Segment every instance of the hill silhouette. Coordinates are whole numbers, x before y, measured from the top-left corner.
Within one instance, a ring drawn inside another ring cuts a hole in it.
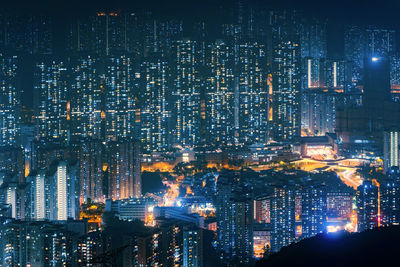
[[[358,233],[350,234],[346,232],[341,232],[326,234],[321,234],[311,238],[300,241],[287,247],[282,248],[280,252],[272,255],[266,259],[261,260],[256,263],[256,267],[265,266],[342,266],[399,266],[400,246],[400,226],[391,226],[389,227],[383,227]]]

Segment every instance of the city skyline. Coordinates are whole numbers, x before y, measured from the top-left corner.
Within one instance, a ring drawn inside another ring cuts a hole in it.
[[[316,237],[332,237],[340,232],[355,236],[400,224],[400,25],[394,12],[398,3],[350,3],[344,8],[340,2],[326,4],[315,1],[238,1],[231,1],[126,3],[122,1],[107,2],[20,4],[6,3],[0,13],[0,266],[253,266],[273,259],[288,247],[299,246]]]

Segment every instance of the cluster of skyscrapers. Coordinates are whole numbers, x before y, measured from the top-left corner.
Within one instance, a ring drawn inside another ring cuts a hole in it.
[[[203,250],[214,247],[219,262],[249,265],[255,260],[303,238],[340,229],[357,231],[398,224],[400,219],[400,146],[400,56],[396,49],[396,31],[373,26],[347,25],[343,27],[343,53],[330,53],[328,20],[311,19],[295,11],[251,8],[238,1],[230,11],[229,19],[216,25],[204,20],[189,23],[179,19],[159,18],[148,12],[104,11],[72,18],[60,24],[54,16],[2,14],[0,21],[0,265],[60,266],[72,263],[76,266],[94,266],[99,263],[119,266],[204,266]],[[347,178],[345,166],[339,175],[328,168],[307,172],[290,167],[289,161],[307,155],[307,145],[324,151],[318,156],[323,157],[329,145],[331,165],[343,164],[336,159],[350,158],[371,163],[379,172],[359,167],[363,182],[354,190],[340,181]],[[159,161],[175,164],[182,160],[189,171],[171,178],[157,171],[170,192],[142,194],[142,163],[149,165]],[[248,158],[260,163],[275,159],[271,165],[258,172],[244,168],[240,171],[229,171],[210,166],[242,167]],[[83,217],[93,212],[104,204],[105,228],[89,226]],[[90,205],[84,212],[82,205]]]
[[[203,230],[192,225],[175,220],[165,220],[161,222],[154,229],[145,229],[134,223],[125,225],[127,232],[121,232],[114,228],[104,231],[88,232],[86,221],[67,221],[56,223],[52,223],[44,221],[6,221],[2,220],[0,228],[1,246],[0,255],[1,265],[13,265],[17,263],[25,265],[46,266],[89,266],[106,264],[116,266],[158,266],[162,265],[171,266],[203,266]],[[115,225],[120,227],[124,225]]]
[[[266,250],[268,246],[270,251],[277,252],[283,247],[301,239],[313,236],[327,231],[330,223],[345,225],[349,223],[353,210],[352,205],[354,193],[352,189],[342,184],[339,178],[333,173],[316,174],[312,175],[299,171],[293,171],[289,173],[267,171],[258,175],[250,172],[234,173],[221,173],[218,178],[216,194],[217,235],[218,247],[221,252],[221,257],[230,260],[237,260],[245,264],[251,262],[257,245],[254,237],[261,231],[266,233],[262,238],[264,242],[262,250]]]

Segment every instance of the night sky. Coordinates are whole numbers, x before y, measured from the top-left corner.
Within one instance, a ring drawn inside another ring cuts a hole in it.
[[[142,9],[151,10],[162,15],[189,17],[201,15],[208,13],[207,15],[214,15],[218,8],[224,8],[230,6],[237,1],[217,0],[188,1],[176,0],[154,0],[140,1],[114,0],[110,1],[100,0],[96,1],[92,0],[86,1],[71,0],[57,1],[41,0],[37,1],[18,0],[14,1],[6,1],[2,2],[2,9],[8,8],[11,11],[34,11],[47,12],[59,16],[62,14],[73,15],[95,11],[99,9]],[[243,3],[253,3],[260,7],[271,7],[294,8],[301,10],[316,16],[325,16],[342,23],[359,23],[378,24],[392,26],[400,26],[400,21],[398,15],[400,6],[400,2],[395,0],[372,0],[358,1],[350,0],[346,1],[342,0],[330,1],[302,0],[243,0]],[[222,15],[218,11],[216,15]]]

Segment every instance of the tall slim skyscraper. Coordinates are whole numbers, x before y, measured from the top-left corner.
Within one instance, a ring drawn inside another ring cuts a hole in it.
[[[77,180],[77,166],[69,164],[65,161],[55,161],[50,168],[48,173],[46,189],[46,218],[53,220],[64,221],[69,218],[76,219],[78,216],[79,204]]]
[[[274,188],[273,195],[271,199],[271,229],[272,227],[271,236],[271,250],[274,252],[278,252],[281,248],[290,244],[295,241],[295,193],[293,189],[289,188]]]
[[[46,176],[45,171],[42,170],[32,174],[28,177],[29,189],[27,193],[29,198],[29,205],[25,205],[29,207],[29,213],[26,217],[36,220],[44,220],[46,217],[46,209],[45,202],[46,194],[45,196],[46,184]]]
[[[268,110],[266,104],[268,95],[266,67],[266,63],[265,46],[256,42],[254,43],[244,43],[239,46],[239,61],[236,67],[235,73],[238,77],[239,89],[239,138],[242,143],[246,144],[266,142],[268,138],[267,133]]]
[[[378,211],[378,186],[373,185],[371,181],[364,181],[362,185],[357,188],[357,201],[358,231],[362,231],[373,228],[378,226],[379,222]]]
[[[273,81],[273,111],[274,137],[279,140],[295,140],[300,136],[301,120],[300,108],[301,76],[301,61],[299,44],[292,40],[288,39],[286,40],[282,40],[275,44],[272,69],[273,73],[272,77]]]
[[[15,146],[19,143],[21,122],[20,114],[21,104],[21,89],[19,85],[18,78],[19,58],[16,56],[8,56],[0,53],[0,133],[1,131],[0,140],[0,146]]]
[[[104,85],[103,76],[101,76],[101,63],[99,58],[88,55],[89,56],[80,56],[71,60],[70,66],[71,76],[71,82],[70,86],[71,90],[70,96],[71,94],[70,101],[66,103],[69,110],[68,118],[71,122],[71,138],[88,137],[96,139],[102,139],[102,114],[104,114],[104,96],[105,92]]]
[[[247,192],[234,192],[234,180],[237,179],[234,173],[227,173],[219,176],[217,186],[217,191],[218,191],[216,203],[217,225],[217,235],[218,249],[221,259],[231,261],[236,261],[241,264],[248,264],[251,262],[253,255],[253,228],[254,206],[253,200],[250,197]]]
[[[200,137],[200,110],[199,106],[200,98],[200,82],[198,70],[198,65],[200,60],[197,48],[197,42],[187,39],[176,41],[176,56],[174,80],[174,88],[173,92],[175,113],[174,120],[174,136],[175,142],[183,146],[193,146],[199,143]]]
[[[170,127],[171,113],[170,98],[171,92],[169,80],[171,74],[168,61],[159,54],[152,54],[145,59],[141,65],[140,78],[140,86],[141,90],[139,99],[140,113],[140,138],[143,149],[147,152],[159,152],[164,151],[171,146],[171,140],[170,135],[171,131]]]
[[[379,186],[380,192],[380,200],[381,222],[381,226],[400,225],[400,186],[399,182],[392,179],[387,179],[381,183],[380,188]]]
[[[389,171],[392,167],[399,167],[400,165],[400,132],[398,131],[385,131],[384,134],[384,146],[383,150],[384,154],[384,167],[385,171]]]
[[[98,140],[83,140],[79,147],[78,155],[77,156],[79,164],[79,171],[80,193],[79,198],[81,204],[86,202],[89,199],[96,202],[105,202],[105,179],[103,171],[103,166],[105,161],[106,149],[104,145]]]
[[[141,181],[140,158],[140,148],[139,143],[131,140],[126,140],[118,142],[109,142],[108,145],[109,160],[108,167],[108,198],[117,199],[125,199],[133,196],[137,197],[141,197]]]
[[[37,138],[51,138],[60,139],[66,141],[69,139],[68,106],[68,83],[66,62],[60,61],[45,60],[35,65],[34,79],[35,115],[35,134]]]
[[[302,190],[301,195],[301,201],[302,199],[301,207],[302,237],[307,238],[324,232],[327,215],[327,202],[325,188],[320,186],[305,185],[308,187]]]
[[[105,71],[104,75],[105,81],[104,87],[105,93],[105,109],[106,133],[105,137],[107,141],[115,141],[121,138],[129,138],[134,137],[135,129],[135,88],[133,85],[133,80],[134,76],[132,71],[133,65],[132,59],[124,55],[119,56],[110,56],[105,61]]]
[[[232,251],[231,258],[232,258],[243,264],[248,264],[252,261],[253,255],[253,227],[254,207],[253,202],[251,198],[245,196],[243,197],[233,196],[230,202],[232,215],[231,213],[233,236]]]
[[[189,226],[188,229],[184,229],[183,234],[183,266],[202,267],[204,262],[203,257],[204,257],[203,252],[203,230],[194,228],[192,230]]]
[[[345,27],[344,40],[344,49],[345,59],[349,62],[351,70],[351,83],[353,87],[360,84],[362,80],[362,72],[364,64],[364,60],[367,54],[367,39],[366,34],[363,28],[355,25]]]
[[[337,103],[339,99],[339,94],[333,90],[319,89],[304,90],[302,97],[302,108],[301,112],[302,116],[301,120],[302,126],[302,133],[313,136],[324,135],[327,133],[333,133],[335,128],[336,118],[336,109]]]
[[[235,98],[234,90],[235,86],[234,81],[234,60],[233,47],[221,41],[218,41],[208,47],[210,55],[207,63],[210,71],[207,81],[206,93],[205,112],[207,123],[207,142],[210,144],[214,144],[220,146],[225,146],[234,144],[234,118],[234,96]]]
[[[56,172],[53,177],[51,186],[55,186],[56,190],[55,189],[56,196],[53,196],[53,197],[55,201],[54,206],[50,207],[56,209],[54,213],[53,218],[56,220],[67,220],[68,217],[67,212],[68,197],[67,194],[67,166],[66,162],[60,162],[60,164],[58,164]]]

